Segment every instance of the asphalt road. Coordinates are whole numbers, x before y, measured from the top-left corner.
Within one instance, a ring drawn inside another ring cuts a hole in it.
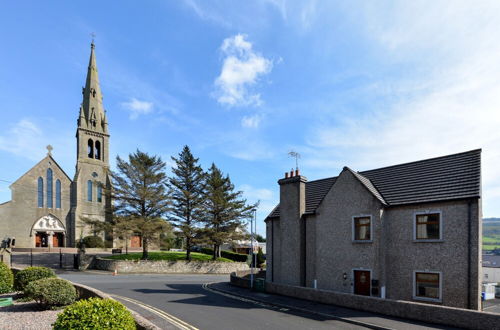
[[[132,298],[162,310],[178,318],[199,329],[236,329],[240,330],[273,329],[284,329],[288,330],[297,329],[364,329],[361,327],[335,320],[319,320],[313,315],[272,310],[247,302],[237,300],[205,290],[201,285],[205,283],[227,281],[229,276],[209,275],[123,275],[113,276],[108,274],[86,273],[73,273],[67,272],[58,275],[68,280],[93,287],[109,294]],[[152,317],[146,317],[164,329],[164,324],[158,324],[159,320]]]
[[[65,272],[58,275],[73,282],[90,286],[112,295],[116,295],[142,302],[154,308],[158,311],[142,309],[130,301],[121,299],[128,307],[138,312],[163,329],[177,329],[175,322],[169,324],[164,317],[157,316],[163,311],[172,318],[181,320],[181,325],[188,325],[187,328],[212,329],[236,329],[240,330],[273,329],[366,329],[365,327],[314,314],[286,309],[271,308],[250,302],[234,299],[203,288],[203,283],[222,282],[228,282],[228,275],[123,275],[113,276],[108,273],[86,272]],[[400,322],[396,328],[406,329],[427,328],[410,323]],[[383,321],[384,317],[380,315],[379,319]]]

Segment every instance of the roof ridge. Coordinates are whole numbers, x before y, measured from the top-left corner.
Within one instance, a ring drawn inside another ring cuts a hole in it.
[[[359,172],[360,173],[364,173],[378,170],[391,168],[396,167],[413,164],[418,164],[418,163],[441,159],[471,153],[471,154],[477,152],[482,152],[482,151],[483,150],[481,148],[470,150],[469,151],[452,154],[441,156],[424,159],[416,161],[412,161],[410,162],[392,165],[382,167],[369,170],[367,170]]]

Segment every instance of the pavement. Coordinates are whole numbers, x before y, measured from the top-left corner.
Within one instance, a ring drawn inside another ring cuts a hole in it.
[[[444,327],[374,314],[328,305],[314,303],[299,299],[270,294],[256,292],[232,286],[228,283],[229,275],[160,274],[112,275],[107,272],[90,271],[84,272],[60,271],[59,276],[72,281],[93,287],[109,294],[140,314],[162,329],[236,329],[240,330],[273,329],[293,330],[298,329],[452,329]]]

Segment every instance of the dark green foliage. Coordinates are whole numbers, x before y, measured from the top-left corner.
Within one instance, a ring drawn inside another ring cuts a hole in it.
[[[224,258],[232,260],[238,262],[246,262],[248,258],[248,256],[249,255],[236,253],[231,251],[221,250],[221,257]],[[209,248],[201,248],[201,253],[207,254],[213,256],[213,249]]]
[[[203,231],[207,242],[214,247],[213,260],[221,256],[220,245],[239,239],[243,239],[245,235],[241,230],[243,226],[243,221],[251,218],[258,204],[248,205],[245,199],[242,199],[242,191],[236,191],[228,175],[224,176],[220,169],[213,163],[206,176],[205,189],[205,198],[203,206],[204,219],[205,227]]]
[[[91,298],[87,300],[81,300],[65,308],[63,312],[59,314],[56,321],[53,326],[54,330],[72,329],[76,330],[85,329],[121,329],[125,330],[136,329],[135,319],[122,303],[109,299]]]
[[[2,262],[0,262],[0,294],[5,293],[11,292],[13,288],[14,279],[12,271],[9,269],[7,265]]]
[[[30,282],[45,278],[51,278],[56,276],[53,270],[49,268],[43,267],[29,267],[25,269],[18,272],[15,276],[15,286],[16,290],[20,291],[24,291],[25,288]]]
[[[261,247],[258,248],[257,259],[257,267],[261,268],[265,261],[264,255]]]
[[[186,252],[162,251],[160,252],[149,252],[148,260],[156,261],[165,260],[171,261],[184,260],[186,259]],[[104,259],[121,260],[139,260],[142,254],[139,253],[131,253],[127,254],[119,254],[106,257]],[[201,253],[192,252],[191,255],[192,261],[204,261],[211,262],[212,254],[209,255]],[[232,260],[225,258],[218,258],[217,261],[224,262],[233,262]]]
[[[203,200],[204,200],[204,174],[202,169],[198,163],[198,159],[193,156],[188,146],[184,146],[183,150],[179,154],[179,158],[171,157],[176,166],[172,168],[173,175],[169,180],[169,185],[172,196],[172,210],[169,219],[180,231],[185,238],[186,247],[186,259],[191,261],[191,249],[196,239],[198,231],[197,224],[201,221]]]
[[[98,236],[87,236],[83,238],[83,244],[84,244],[86,248],[104,248],[104,242],[102,238]]]
[[[256,242],[262,243],[266,242],[266,238],[259,234],[256,234],[255,239],[258,241]]]
[[[26,297],[34,300],[39,304],[46,308],[56,306],[65,306],[73,303],[77,297],[77,292],[73,285],[67,280],[56,278],[46,278],[30,282],[25,288],[24,293]]]
[[[118,171],[112,173],[113,185],[113,192],[112,197],[114,201],[115,215],[133,222],[136,232],[142,237],[143,259],[148,259],[149,242],[154,239],[158,239],[159,234],[171,230],[171,226],[161,218],[168,210],[169,204],[169,197],[166,190],[167,182],[167,177],[165,173],[165,164],[160,157],[152,156],[138,150],[134,153],[129,155],[128,161],[121,159],[118,155],[117,160],[117,165]]]

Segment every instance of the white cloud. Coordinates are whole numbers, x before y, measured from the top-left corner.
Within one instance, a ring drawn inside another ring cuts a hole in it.
[[[22,119],[11,127],[6,134],[0,136],[0,149],[16,155],[26,157],[32,160],[37,161],[41,159],[46,151],[45,146],[48,144],[40,128],[33,122],[27,119]]]
[[[333,176],[338,169],[338,160],[359,170],[367,169],[479,148],[483,148],[483,184],[485,215],[495,215],[500,211],[494,198],[498,196],[500,184],[500,172],[498,166],[500,159],[500,75],[500,44],[496,41],[500,24],[493,13],[497,11],[466,2],[451,6],[445,1],[431,6],[419,2],[409,8],[396,6],[389,11],[382,8],[369,8],[367,16],[367,38],[372,38],[381,52],[385,53],[387,62],[406,62],[415,68],[409,75],[378,81],[379,95],[387,96],[384,109],[374,109],[364,117],[340,115],[333,115],[333,123],[327,124],[319,122],[309,130],[308,144],[314,151],[310,152],[306,166],[323,170],[329,166]]]
[[[215,95],[219,103],[229,106],[248,106],[253,105],[257,106],[261,105],[262,101],[259,93],[255,93],[250,89],[258,82],[260,77],[271,72],[273,64],[272,61],[253,51],[252,43],[246,40],[246,35],[238,34],[224,40],[220,49],[224,57],[222,68],[220,74],[215,81],[215,85],[217,89]]]
[[[259,201],[259,205],[258,212],[260,214],[259,218],[264,218],[272,211],[279,201],[277,199],[275,195],[272,190],[264,188],[257,188],[248,184],[244,184],[238,187],[238,191],[243,191],[245,199],[246,197],[250,203],[254,203]]]
[[[125,108],[130,111],[130,116],[129,118],[133,120],[138,118],[141,115],[150,114],[153,110],[153,104],[152,102],[142,101],[135,98],[131,98],[128,102],[123,102],[122,105]]]
[[[241,121],[241,123],[242,127],[249,128],[258,128],[262,119],[260,115],[253,115],[251,116],[244,116]]]

